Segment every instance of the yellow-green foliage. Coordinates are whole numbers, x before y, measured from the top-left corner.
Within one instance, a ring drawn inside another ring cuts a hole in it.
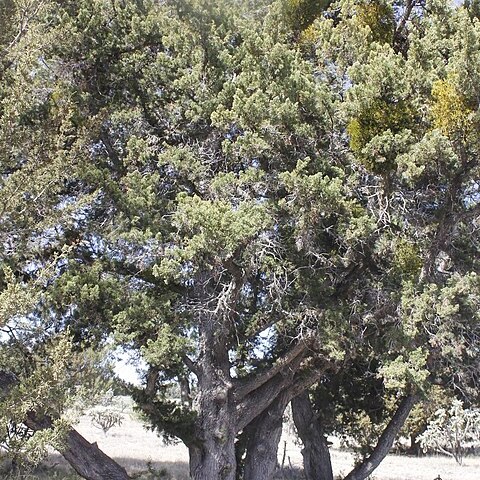
[[[396,246],[394,256],[393,263],[395,270],[397,270],[402,277],[407,279],[416,277],[420,272],[422,265],[422,261],[419,254],[419,250],[417,246],[401,239]]]
[[[428,388],[427,394],[423,400],[414,406],[406,421],[402,430],[404,435],[410,435],[416,437],[424,431],[429,421],[434,415],[439,408],[446,408],[451,402],[451,392],[449,392],[443,387],[437,385],[433,385]]]
[[[331,2],[330,0],[284,0],[284,10],[287,21],[294,30],[299,31],[303,31],[308,28],[321,13],[321,12],[325,10]]]
[[[350,139],[350,147],[368,169],[375,173],[386,173],[394,167],[394,158],[390,158],[385,161],[379,162],[374,158],[362,154],[363,148],[376,136],[387,130],[395,134],[402,130],[411,126],[413,122],[413,112],[410,106],[404,101],[399,101],[394,103],[383,100],[376,100],[370,107],[365,109],[357,116],[350,120],[347,129]]]
[[[472,112],[468,105],[467,99],[460,93],[452,81],[448,79],[434,82],[432,89],[433,102],[431,108],[431,115],[433,126],[442,132],[443,135],[450,137],[461,132],[465,132],[471,124],[470,115]]]
[[[312,24],[307,27],[301,32],[299,37],[298,42],[302,47],[307,47],[305,48],[313,47],[316,41],[318,36],[318,32],[317,28],[315,24]]]
[[[383,378],[386,389],[407,391],[413,384],[423,389],[429,374],[426,365],[428,353],[425,349],[420,347],[402,355],[398,355],[394,360],[385,363],[380,370],[380,374]]]
[[[393,36],[395,26],[394,13],[392,7],[389,5],[375,0],[366,2],[358,6],[356,16],[357,21],[360,26],[366,26],[370,28],[372,40],[381,43],[391,43]]]

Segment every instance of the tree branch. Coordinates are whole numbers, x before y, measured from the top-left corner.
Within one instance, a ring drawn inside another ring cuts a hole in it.
[[[287,390],[289,399],[293,398],[308,388],[320,379],[331,364],[329,362],[320,366],[314,366],[310,365],[299,371],[301,365],[304,358],[303,354],[301,357],[297,357],[294,362],[290,365],[290,371],[283,374],[280,372],[271,380],[254,391],[237,406],[237,424],[238,430],[241,430],[247,425],[256,417],[262,413],[277,397],[282,392]]]
[[[66,434],[66,448],[60,451],[62,455],[79,475],[86,480],[103,480],[107,478],[110,480],[129,480],[130,478],[124,468],[98,448],[96,442],[90,443],[74,429],[70,429]],[[53,421],[48,417],[42,417],[40,420],[34,412],[29,412],[25,421],[25,425],[33,431],[39,431],[51,428],[53,427]]]
[[[197,375],[198,373],[198,368],[195,362],[191,360],[188,356],[189,355],[184,355],[182,358],[183,362],[189,370],[193,373]]]
[[[237,430],[240,431],[256,417],[262,413],[275,399],[280,393],[290,385],[295,374],[300,366],[304,356],[298,355],[288,366],[288,369],[282,372],[278,372],[275,376],[254,390],[247,396],[243,398],[238,402],[236,407],[237,417]]]
[[[238,380],[235,389],[234,394],[237,400],[240,401],[253,391],[257,389],[270,380],[280,372],[286,368],[309,348],[313,342],[313,336],[308,334],[307,338],[299,340],[290,350],[285,353],[283,357],[279,358],[274,365],[267,370],[258,374],[253,378],[246,381]]]
[[[411,410],[420,397],[414,394],[406,397],[402,400],[395,413],[380,437],[372,453],[360,464],[351,471],[343,480],[362,480],[368,477],[378,466],[383,460],[389,452],[398,433],[404,424]]]

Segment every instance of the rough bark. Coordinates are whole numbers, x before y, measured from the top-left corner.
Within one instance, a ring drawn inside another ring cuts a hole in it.
[[[198,443],[189,445],[190,461],[190,475],[192,480],[207,480],[211,479],[226,480],[235,480],[236,465],[235,448],[234,444],[236,433],[234,430],[232,420],[227,408],[220,406],[215,416],[214,414],[216,409],[215,401],[212,401],[212,408],[208,409],[204,408],[198,419],[196,428]]]
[[[245,466],[243,480],[258,480],[256,479],[268,480],[272,479],[277,466],[278,450],[278,446],[282,432],[283,418],[284,411],[290,400],[290,396],[288,392],[283,392],[273,401],[269,407],[248,426],[249,432],[246,448]]]
[[[294,372],[298,365],[296,365],[292,368],[293,374],[279,374],[263,385],[256,390],[250,393],[248,397],[238,404],[237,413],[237,430],[240,431],[252,422],[264,411],[268,409],[270,405],[281,392],[287,388],[291,384]]]
[[[333,480],[333,475],[329,448],[321,425],[315,415],[307,392],[303,392],[292,400],[292,409],[293,419],[299,435],[304,446],[302,452],[305,476],[307,480]]]
[[[384,459],[389,452],[397,435],[404,424],[412,408],[418,400],[418,395],[409,395],[402,400],[395,413],[380,437],[372,453],[360,464],[356,467],[346,476],[344,480],[363,480],[371,475],[372,473]]]
[[[216,322],[208,318],[202,326],[201,353],[197,362],[198,366],[198,392],[197,401],[198,413],[195,423],[195,444],[189,445],[190,457],[190,475],[193,480],[235,480],[236,467],[235,440],[237,432],[236,425],[236,414],[228,354],[225,338],[216,328]]]
[[[124,468],[99,449],[96,443],[90,443],[73,428],[67,434],[65,440],[66,448],[60,452],[78,474],[87,480],[129,480],[130,478]],[[34,431],[39,431],[53,427],[53,423],[51,418],[44,416],[41,417],[32,411],[28,413],[24,422],[27,427]],[[7,372],[0,372],[0,398],[8,394],[8,392],[17,382],[15,376]]]
[[[304,347],[296,349],[295,354],[288,355],[280,362],[282,369],[277,364],[273,366],[272,370],[254,380],[249,386],[235,384],[230,375],[230,364],[224,338],[213,327],[214,323],[205,322],[202,333],[204,346],[196,364],[198,383],[198,392],[196,403],[198,413],[194,429],[195,441],[188,445],[190,452],[190,475],[193,480],[234,480],[237,475],[237,457],[240,452],[235,450],[235,439],[238,433],[255,420],[255,427],[249,426],[256,433],[247,436],[247,456],[245,460],[245,478],[254,479],[267,479],[275,470],[283,413],[290,399],[316,381],[323,373],[323,369],[301,371],[301,366],[304,359]]]
[[[127,480],[130,478],[124,468],[122,467],[98,448],[98,444],[89,442],[75,430],[71,429],[67,434],[65,441],[66,443],[66,448],[60,452],[79,475],[87,480]],[[46,417],[39,420],[34,413],[29,413],[25,423],[29,428],[36,431],[52,427],[52,420]]]
[[[325,371],[325,366],[321,368],[314,368],[307,372],[299,372],[291,378],[287,376],[288,386],[283,389],[256,418],[252,420],[246,428],[247,437],[244,480],[269,479],[273,477],[277,463],[278,446],[281,435],[284,413],[289,401],[321,378]]]

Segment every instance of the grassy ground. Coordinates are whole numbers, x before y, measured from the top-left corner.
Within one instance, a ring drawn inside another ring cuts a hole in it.
[[[88,418],[83,418],[77,428],[90,442],[96,441],[101,449],[125,466],[130,473],[143,480],[188,480],[188,452],[182,444],[174,445],[165,445],[155,433],[145,429],[141,423],[126,414],[122,426],[114,427],[106,434],[92,426]],[[467,457],[463,466],[458,466],[453,459],[442,457],[415,458],[402,456],[389,455],[374,473],[372,480],[434,480],[439,474],[442,480],[480,480],[480,457]],[[280,444],[279,463],[283,462],[285,469],[276,476],[277,480],[295,480],[303,478],[299,472],[302,462],[300,448],[289,435],[285,435]],[[75,476],[64,473],[68,466],[59,455],[52,454],[46,467],[35,475],[29,476],[27,480],[74,480]],[[331,451],[334,474],[341,477],[349,472],[353,463],[353,456],[349,453],[333,447]],[[0,474],[0,478],[7,477]]]

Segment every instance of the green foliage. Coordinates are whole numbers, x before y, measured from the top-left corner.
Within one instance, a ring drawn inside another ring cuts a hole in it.
[[[4,0],[0,5],[0,47],[2,50],[6,48],[13,38],[14,19],[16,12],[16,8],[17,6],[15,0]],[[1,56],[3,57],[4,52],[2,51]]]
[[[313,23],[315,19],[319,17],[326,9],[330,4],[332,0],[283,0],[283,14],[285,15],[287,23],[290,24],[293,29],[300,32],[305,30]]]
[[[12,30],[4,32],[0,81],[0,286],[0,368],[15,373],[20,383],[9,393],[14,402],[0,405],[1,419],[19,426],[31,407],[61,422],[88,390],[102,391],[93,378],[105,345],[113,343],[147,364],[143,386],[133,389],[138,404],[155,430],[190,443],[202,443],[201,421],[209,415],[200,409],[222,402],[236,402],[235,386],[280,365],[286,351],[300,339],[315,335],[316,343],[306,353],[303,375],[318,363],[329,371],[317,391],[328,430],[351,435],[365,454],[389,417],[391,399],[417,389],[426,391],[430,380],[473,402],[478,398],[478,313],[480,304],[477,218],[480,139],[476,130],[480,92],[480,27],[469,11],[440,0],[415,6],[407,23],[401,24],[404,3],[342,0],[335,2],[289,1],[254,5],[241,1],[61,1],[47,0],[29,19],[28,27],[11,46]],[[187,382],[191,388],[181,405],[167,398],[172,382]],[[40,449],[61,437],[32,436]],[[13,447],[16,452],[27,452],[28,437]],[[301,44],[309,36],[308,53]]]
[[[417,245],[405,241],[399,240],[396,246],[394,253],[393,266],[403,278],[415,280],[420,273],[422,266],[422,259]]]
[[[65,435],[81,413],[95,402],[108,386],[109,367],[104,358],[106,353],[85,349],[79,352],[74,349],[71,337],[67,333],[38,346],[30,353],[25,345],[21,356],[11,357],[16,348],[12,345],[0,348],[0,363],[2,371],[17,372],[17,382],[3,396],[0,408],[0,419],[2,427],[0,438],[0,445],[7,453],[9,457],[15,459],[20,464],[37,465],[46,457],[48,445],[61,451],[64,446]],[[22,425],[26,417],[32,411],[39,418],[46,416],[52,419],[53,428],[33,432]]]
[[[405,130],[412,129],[414,124],[414,115],[410,106],[404,100],[393,103],[382,100],[377,100],[349,122],[347,129],[350,139],[350,147],[359,157],[367,169],[377,174],[387,174],[396,168],[396,157],[398,153],[398,141],[396,136]],[[389,143],[393,143],[393,148],[388,148]],[[386,138],[387,135],[392,136],[392,140]],[[373,144],[376,139],[377,143]]]
[[[392,6],[388,1],[369,0],[361,3],[356,6],[356,12],[355,19],[359,27],[368,27],[370,31],[371,40],[380,43],[391,43],[393,39],[393,35],[395,27],[394,11]]]
[[[188,339],[184,338],[169,325],[159,325],[156,339],[149,338],[146,343],[141,349],[142,356],[149,364],[164,370],[171,368],[182,363],[182,357],[191,351],[192,347],[191,343]]]
[[[406,391],[413,386],[422,386],[429,376],[429,372],[426,368],[428,352],[421,348],[417,348],[406,355],[398,356],[381,368],[379,373],[383,377],[386,388],[396,391]]]
[[[478,0],[465,0],[464,4],[470,15],[474,18],[480,18],[480,4]]]

